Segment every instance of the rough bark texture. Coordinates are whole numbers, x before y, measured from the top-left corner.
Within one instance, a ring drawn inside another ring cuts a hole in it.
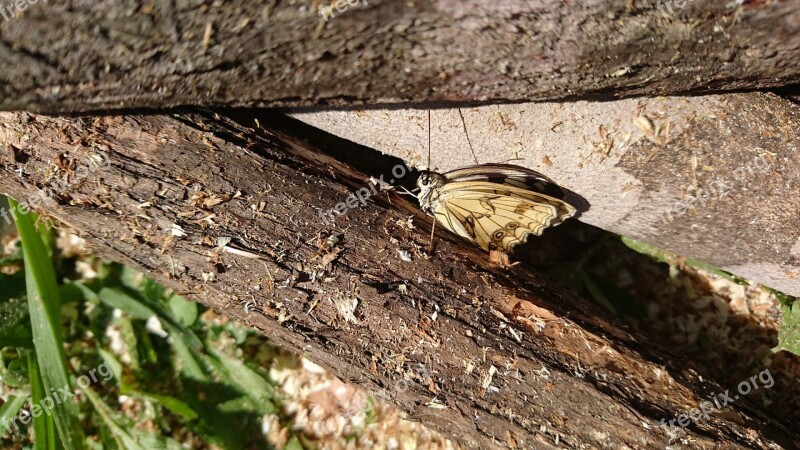
[[[800,294],[800,236],[798,230],[800,203],[800,105],[772,94],[749,93],[691,97],[643,98],[603,102],[545,103],[487,106],[462,110],[468,135],[457,110],[432,110],[431,165],[444,171],[472,164],[508,161],[543,172],[574,193],[570,198],[582,212],[580,221],[710,263],[741,276],[796,296]],[[294,114],[297,118],[336,135],[420,165],[427,164],[427,110],[368,110]]]
[[[80,111],[137,107],[158,108],[177,105],[267,106],[455,101],[511,101],[553,99],[592,95],[650,95],[760,88],[800,82],[800,9],[797,1],[657,0],[522,1],[510,0],[360,1],[325,21],[318,10],[329,3],[316,0],[256,2],[245,0],[218,2],[195,0],[144,2],[132,0],[53,0],[29,5],[23,12],[13,5],[1,11],[8,19],[0,27],[0,108],[45,111]]]
[[[85,118],[61,118],[0,113],[0,142],[3,148],[0,190],[44,207],[46,213],[88,239],[98,253],[128,263],[185,294],[254,326],[277,343],[307,355],[343,378],[387,398],[414,417],[476,449],[499,444],[524,448],[546,448],[551,446],[655,448],[669,441],[659,422],[699,405],[709,392],[722,389],[655,350],[603,312],[524,268],[502,269],[492,266],[478,250],[445,240],[431,253],[427,252],[427,221],[403,197],[381,193],[337,219],[335,227],[321,225],[318,212],[346,199],[353,189],[366,186],[365,176],[274,128],[264,117],[257,132],[216,116],[112,116]],[[729,447],[774,448],[798,443],[797,430],[784,427],[796,418],[790,410],[768,419],[759,408],[739,400],[732,411],[695,422],[686,435],[686,445],[711,449],[717,441]]]

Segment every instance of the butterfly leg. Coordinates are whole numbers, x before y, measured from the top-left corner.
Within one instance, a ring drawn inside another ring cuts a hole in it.
[[[432,231],[431,232],[430,243],[429,252],[433,253],[433,242],[435,229],[437,221],[435,217],[433,219]]]
[[[403,186],[399,186],[399,188],[404,192],[400,192],[400,194],[410,195],[411,196],[418,199],[418,196],[411,191],[410,191],[406,188]]]

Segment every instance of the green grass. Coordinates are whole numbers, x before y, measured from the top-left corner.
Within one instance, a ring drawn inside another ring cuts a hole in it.
[[[65,389],[73,390],[73,386],[68,375],[60,317],[61,300],[49,252],[34,224],[35,217],[31,214],[23,214],[15,201],[9,198],[9,203],[23,249],[27,298],[35,357],[28,358],[28,365],[33,402],[32,408],[34,415],[33,421],[35,432],[42,438],[36,440],[35,449],[55,449],[60,442],[64,449],[79,450],[84,448],[84,440],[79,424],[78,409],[74,402],[49,402],[54,405],[50,408],[40,402],[50,392]],[[34,407],[43,404],[44,413],[36,414]],[[52,432],[53,425],[58,432],[56,437]]]
[[[77,271],[76,261],[52,256],[50,231],[36,225],[35,214],[20,214],[16,202],[11,205],[23,256],[9,256],[0,261],[0,375],[4,403],[0,408],[0,419],[4,425],[15,421],[0,443],[3,448],[66,449],[142,449],[219,448],[224,449],[271,448],[261,431],[262,417],[277,414],[282,424],[290,422],[280,412],[278,396],[265,368],[259,367],[252,356],[267,342],[253,331],[228,320],[209,322],[201,319],[206,309],[127,267],[93,258],[83,258],[84,272]],[[51,401],[61,389],[79,394],[62,402]],[[289,437],[295,446],[309,441],[291,431]],[[19,418],[23,410],[32,410],[36,416],[29,422]],[[40,403],[51,408],[37,409]]]

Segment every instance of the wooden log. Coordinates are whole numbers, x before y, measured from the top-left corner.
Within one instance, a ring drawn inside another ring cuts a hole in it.
[[[163,108],[177,105],[264,106],[355,105],[364,103],[506,101],[691,93],[775,87],[800,82],[800,12],[797,1],[753,2],[721,0],[630,0],[566,2],[555,0],[524,1],[512,0],[446,0],[403,2],[394,0],[302,1],[151,2],[146,4],[133,0],[103,0],[91,1],[14,1],[0,10],[0,64],[4,67],[0,87],[0,109],[51,111],[93,111],[111,108]]]
[[[487,106],[462,110],[467,132],[456,109],[432,110],[432,166],[444,171],[472,164],[507,161],[541,171],[575,193],[571,199],[582,209],[580,221],[710,263],[738,275],[800,297],[800,135],[800,106],[775,94],[745,93],[713,96],[626,99],[612,102],[545,103]],[[396,110],[335,111],[294,114],[296,118],[349,140],[422,165],[427,163],[427,110]],[[469,136],[475,155],[470,151]]]
[[[490,264],[480,250],[444,239],[432,254],[428,251],[427,220],[402,196],[377,192],[362,206],[352,192],[368,186],[365,175],[323,153],[279,127],[272,119],[239,117],[240,123],[212,114],[62,118],[4,112],[0,116],[0,142],[3,148],[0,190],[21,199],[87,238],[97,253],[131,265],[184,294],[251,325],[277,343],[304,354],[347,381],[357,383],[375,395],[388,398],[411,416],[473,448],[502,445],[514,448],[615,447],[654,448],[671,440],[661,421],[697,407],[713,384],[651,347],[599,309],[525,268],[501,269]],[[721,414],[693,422],[684,441],[700,447],[776,448],[798,442],[797,430],[782,426],[793,418],[767,419],[762,410],[736,403],[737,417]],[[331,225],[322,225],[319,214],[342,202],[347,206]],[[261,123],[254,130],[241,123]],[[383,163],[396,168],[397,160]]]

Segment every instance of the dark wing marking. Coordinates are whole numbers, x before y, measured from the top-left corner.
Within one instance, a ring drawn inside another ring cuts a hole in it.
[[[558,224],[575,213],[575,209],[562,201],[539,193],[504,185],[473,181],[461,183],[447,183],[442,190],[435,215],[443,225],[451,231],[473,241],[486,250],[501,249],[507,252],[518,243],[526,241],[530,234],[540,235],[544,229]]]
[[[524,167],[506,164],[483,164],[463,168],[447,172],[443,175],[450,181],[455,182],[478,181],[509,185],[523,189],[527,189],[559,199],[564,199],[563,190],[552,180],[540,173]]]

